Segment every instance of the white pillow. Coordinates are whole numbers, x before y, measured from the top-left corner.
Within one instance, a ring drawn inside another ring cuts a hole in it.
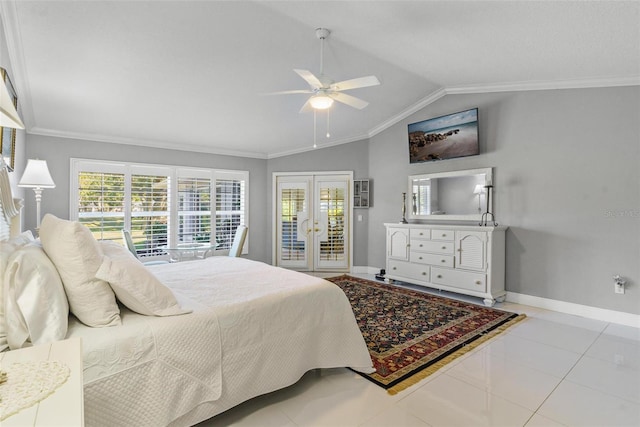
[[[66,337],[68,325],[69,308],[63,285],[56,268],[39,245],[32,244],[19,248],[9,259],[4,277],[5,281],[5,302],[8,344],[12,350],[24,347],[28,342],[35,345],[61,340]]]
[[[10,349],[7,340],[7,329],[4,311],[4,275],[10,256],[20,247],[34,240],[34,238],[31,231],[26,231],[21,234],[9,240],[0,242],[0,352]]]
[[[131,310],[143,315],[168,316],[190,313],[192,310],[181,309],[171,290],[159,281],[147,268],[124,247],[114,242],[106,241],[101,241],[101,246],[105,255],[102,264],[96,273],[96,277],[109,282],[118,299]]]
[[[80,223],[60,219],[48,213],[42,220],[40,230],[40,237],[44,250],[57,269],[62,280],[68,299],[71,312],[83,323],[92,327],[100,327],[121,325],[120,313],[114,294],[107,282],[96,278],[95,274],[102,262],[102,250],[88,228]]]

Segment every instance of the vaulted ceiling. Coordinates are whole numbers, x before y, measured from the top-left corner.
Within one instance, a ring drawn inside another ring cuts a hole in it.
[[[314,32],[319,26],[332,30],[324,49],[324,72],[335,81],[375,74],[382,84],[347,92],[371,103],[361,111],[335,102],[329,117],[330,138],[326,138],[327,113],[318,113],[316,135],[319,147],[368,138],[445,94],[509,90],[640,85],[640,2],[598,1],[489,2],[485,1],[89,1],[2,1],[1,12],[23,116],[29,133],[121,143],[267,158],[311,149],[314,138],[314,113],[299,113],[308,95],[264,96],[269,92],[309,87],[292,69],[296,68],[320,72],[320,43]]]

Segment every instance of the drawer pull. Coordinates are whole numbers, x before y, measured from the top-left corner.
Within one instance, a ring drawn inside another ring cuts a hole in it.
[[[423,277],[425,274],[426,276],[426,272],[422,272]]]
[[[422,236],[423,234],[424,233],[420,232],[419,235]]]
[[[442,237],[446,237],[447,235],[446,234],[442,234]]]
[[[422,260],[424,258],[420,256],[419,259]]]
[[[438,274],[437,277],[437,278],[441,279],[439,278],[442,278],[442,275]]]
[[[475,283],[475,284],[480,285],[483,283],[479,280],[478,279]]]
[[[446,263],[447,260],[446,259],[442,259],[441,261],[442,263]]]
[[[394,267],[392,267],[393,270],[397,270],[396,269],[395,265]]]
[[[442,249],[445,250],[446,248],[446,246],[442,246],[441,250]]]

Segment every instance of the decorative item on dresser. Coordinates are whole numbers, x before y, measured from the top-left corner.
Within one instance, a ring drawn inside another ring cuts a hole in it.
[[[496,301],[503,301],[506,294],[505,287],[505,227],[497,227],[461,225],[391,224],[384,224],[387,230],[386,239],[387,252],[386,263],[386,278],[453,292],[484,298],[484,305],[493,306]]]

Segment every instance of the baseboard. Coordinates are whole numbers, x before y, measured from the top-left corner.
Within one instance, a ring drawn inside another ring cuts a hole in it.
[[[374,275],[379,273],[381,269],[367,266],[353,266],[351,270],[352,273],[357,274],[369,274]]]
[[[589,318],[633,327],[640,328],[640,315],[583,305],[567,302],[511,292],[507,292],[506,300],[510,302],[536,307]]]

